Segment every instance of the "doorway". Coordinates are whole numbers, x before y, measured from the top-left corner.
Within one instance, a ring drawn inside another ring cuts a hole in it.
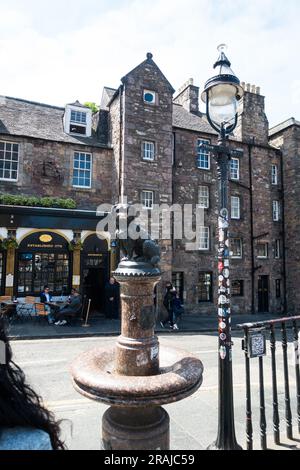
[[[258,313],[265,313],[269,312],[269,276],[265,275],[263,275],[258,277]]]
[[[104,312],[105,304],[105,285],[107,281],[107,275],[104,269],[97,267],[91,267],[84,270],[83,287],[83,291],[84,295],[86,295],[88,299],[91,299],[91,311],[94,311],[102,313]]]

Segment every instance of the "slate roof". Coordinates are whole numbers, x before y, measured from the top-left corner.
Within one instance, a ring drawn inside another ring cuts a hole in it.
[[[38,138],[52,141],[70,143],[78,145],[83,145],[101,147],[108,147],[95,138],[97,137],[72,136],[64,132],[63,119],[65,108],[48,105],[10,97],[0,96],[0,134]]]
[[[173,126],[179,128],[186,129],[198,132],[201,132],[209,134],[217,134],[212,129],[210,125],[207,120],[206,115],[200,112],[196,114],[188,112],[185,108],[180,105],[173,103]]]

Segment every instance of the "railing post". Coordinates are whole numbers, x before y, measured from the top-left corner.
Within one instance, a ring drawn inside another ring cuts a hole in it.
[[[253,450],[253,434],[252,417],[251,396],[250,367],[250,363],[248,347],[249,332],[247,326],[244,330],[244,348],[245,360],[246,382],[246,432],[247,450]]]
[[[295,358],[295,365],[296,385],[297,407],[297,415],[298,431],[300,434],[300,383],[299,362],[299,345],[298,328],[296,320],[294,320],[293,323],[294,348]]]
[[[285,413],[286,423],[287,435],[288,439],[293,439],[292,424],[292,416],[290,402],[289,379],[288,372],[288,368],[287,345],[287,340],[286,327],[284,322],[281,323],[282,343],[283,357],[284,373],[285,395]]]
[[[260,428],[261,442],[261,446],[262,450],[267,450],[266,427],[265,403],[264,387],[264,383],[263,362],[263,357],[259,356],[259,376],[260,398]]]
[[[270,326],[270,342],[271,356],[272,378],[272,382],[273,404],[273,420],[274,440],[275,444],[280,444],[280,431],[279,427],[280,425],[278,405],[278,394],[277,385],[276,362],[276,342],[275,329],[273,323]]]

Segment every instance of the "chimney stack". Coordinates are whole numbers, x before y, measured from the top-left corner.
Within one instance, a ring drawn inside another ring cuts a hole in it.
[[[199,88],[193,84],[193,80],[191,77],[188,81],[183,84],[177,92],[173,100],[174,103],[181,105],[189,112],[194,113],[199,113]]]

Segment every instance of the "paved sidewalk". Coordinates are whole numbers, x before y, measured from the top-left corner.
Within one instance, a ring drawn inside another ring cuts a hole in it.
[[[61,326],[49,325],[45,322],[37,322],[33,320],[25,320],[22,322],[18,322],[10,326],[9,331],[9,335],[10,339],[18,340],[29,339],[58,338],[78,337],[101,336],[108,336],[120,334],[120,320],[110,320],[100,316],[90,320],[90,327],[84,327],[80,324],[72,326]],[[183,315],[178,331],[174,331],[169,328],[162,328],[157,321],[156,333],[172,334],[206,332],[216,332],[219,321],[215,315],[200,315],[187,313]],[[252,322],[259,321],[268,320],[279,317],[275,314],[262,314],[258,315],[232,315],[232,329],[235,330],[238,323]]]

